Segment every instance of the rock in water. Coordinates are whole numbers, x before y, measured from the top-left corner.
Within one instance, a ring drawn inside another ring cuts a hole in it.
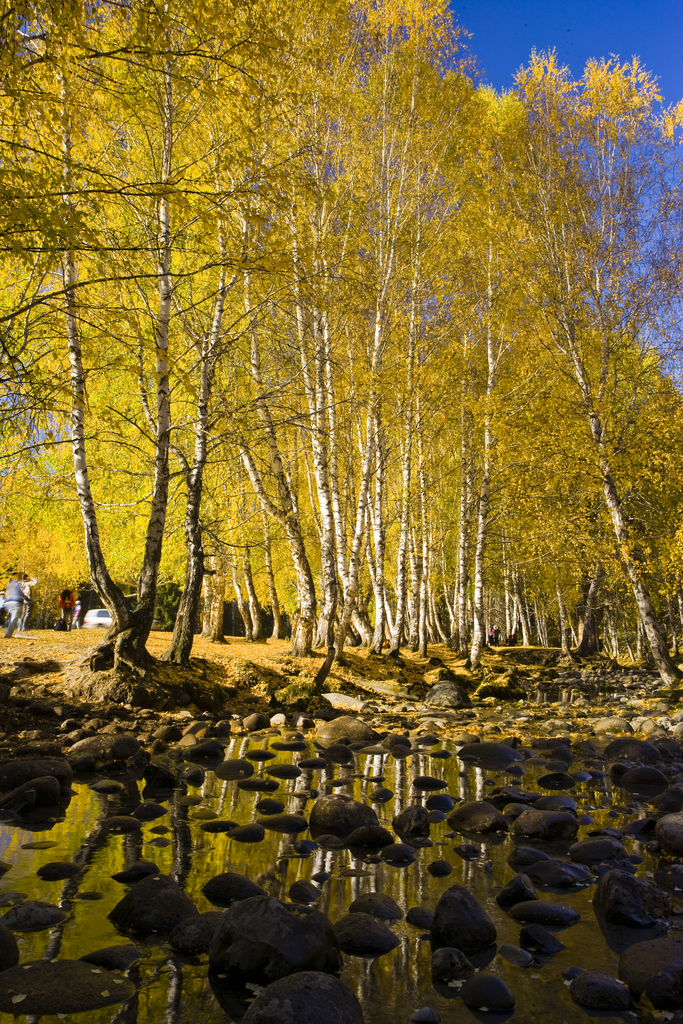
[[[610,924],[634,927],[648,927],[655,924],[663,917],[673,912],[673,906],[669,896],[653,883],[624,871],[613,869],[602,876],[594,894],[593,907],[596,914]]]
[[[655,829],[656,838],[665,851],[675,856],[681,856],[683,853],[683,812],[664,815],[658,822]]]
[[[667,1010],[677,1010],[683,1008],[683,938],[672,936],[666,936],[629,946],[620,956],[618,975],[626,983],[634,997],[638,999],[644,993],[656,1009]]]
[[[312,808],[310,816],[310,827],[322,832],[340,836],[348,836],[355,830],[364,826],[378,826],[379,822],[374,811],[367,805],[356,802],[350,797],[340,794],[333,794],[317,798]]]
[[[518,903],[535,900],[538,898],[536,894],[532,883],[528,875],[521,873],[514,876],[501,890],[496,897],[496,901],[499,906],[506,908],[513,906]]]
[[[445,983],[462,979],[474,973],[474,969],[471,963],[461,951],[454,947],[442,947],[435,950],[432,955],[431,967],[432,979]]]
[[[579,1005],[589,1010],[600,1011],[620,1011],[630,1008],[631,1000],[628,988],[613,977],[596,970],[584,970],[571,981],[569,988],[573,1000]]]
[[[334,927],[341,949],[345,954],[364,957],[374,957],[388,953],[399,944],[399,940],[387,926],[370,914],[356,911],[348,914],[339,919]]]
[[[511,835],[544,840],[555,839],[572,839],[576,837],[578,830],[578,821],[571,813],[529,809],[522,812],[511,825],[510,829]]]
[[[460,990],[460,997],[466,1005],[475,1009],[502,1012],[514,1009],[515,1005],[515,999],[506,983],[498,976],[480,973],[466,980]]]
[[[135,986],[127,979],[101,969],[94,973],[92,966],[80,960],[58,960],[54,962],[40,960],[16,966],[0,973],[0,1012],[11,1014],[41,1015],[68,1014],[93,1011],[128,1000],[135,994]]]
[[[486,948],[495,942],[497,933],[492,921],[472,895],[462,885],[453,885],[443,893],[436,906],[432,928],[432,940],[434,948],[445,947],[455,947],[466,953]]]
[[[192,902],[180,889],[174,880],[165,875],[149,875],[137,883],[116,905],[108,916],[115,926],[124,932],[144,936],[159,932],[164,933],[170,932],[181,922],[192,916],[198,916],[198,911]]]
[[[102,967],[108,970],[124,972],[141,959],[142,953],[138,948],[131,944],[115,945],[94,951],[79,958],[83,961],[97,967]]]
[[[323,723],[316,729],[315,740],[320,746],[326,748],[345,738],[352,742],[361,741],[369,743],[379,739],[378,734],[367,724],[351,716],[340,716],[329,722]]]
[[[466,690],[462,686],[451,680],[443,680],[435,684],[428,692],[423,702],[431,707],[450,709],[456,709],[471,707],[471,702]]]
[[[513,919],[527,923],[535,923],[543,925],[551,925],[564,926],[574,924],[580,920],[580,915],[574,908],[547,900],[533,900],[535,901],[521,902],[516,904],[510,908],[509,913]]]
[[[345,984],[328,974],[315,971],[304,971],[280,979],[270,984],[254,1000],[243,1019],[241,1024],[364,1024],[363,1012],[357,998]]]
[[[509,827],[507,819],[491,804],[486,801],[472,801],[458,806],[447,818],[448,823],[453,830],[461,832],[483,833],[494,832],[507,832]]]
[[[328,918],[315,909],[299,904],[284,904],[270,896],[259,896],[237,902],[225,912],[209,949],[209,957],[212,970],[239,979],[263,983],[297,971],[313,970],[333,973],[341,969],[342,961],[338,939]]]
[[[11,931],[0,921],[0,972],[4,971],[16,965],[19,961],[19,949],[15,938]]]
[[[379,892],[368,892],[363,894],[351,903],[349,907],[349,913],[363,913],[371,915],[379,920],[398,920],[402,918],[403,914],[399,906],[389,895]]]
[[[506,745],[487,742],[465,744],[459,749],[457,756],[467,763],[471,763],[487,770],[495,771],[502,770],[514,762],[519,762],[523,760],[522,755],[512,747]]]
[[[415,836],[428,836],[430,829],[429,813],[423,805],[415,804],[406,807],[397,815],[393,818],[392,826],[396,832],[407,838]]]
[[[169,938],[169,942],[173,950],[184,956],[193,957],[208,953],[209,948],[215,932],[222,919],[222,913],[215,911],[209,911],[188,918],[177,925],[172,931]]]
[[[27,900],[14,906],[2,917],[1,922],[4,926],[13,931],[26,932],[38,931],[51,927],[62,922],[68,917],[68,913],[59,907],[46,902]]]

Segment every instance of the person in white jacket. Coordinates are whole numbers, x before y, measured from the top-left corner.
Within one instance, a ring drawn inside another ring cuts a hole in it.
[[[25,631],[33,606],[32,593],[32,589],[38,582],[38,578],[31,577],[24,573],[21,583],[21,589],[24,596],[23,608],[17,631]]]

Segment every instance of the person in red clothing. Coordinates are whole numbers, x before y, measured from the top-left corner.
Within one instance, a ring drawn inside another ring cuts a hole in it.
[[[73,592],[69,589],[64,589],[59,596],[59,604],[61,611],[61,619],[65,622],[66,630],[70,631],[73,619],[73,615],[76,602]]]

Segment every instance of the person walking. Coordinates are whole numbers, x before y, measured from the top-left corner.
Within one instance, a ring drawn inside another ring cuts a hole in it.
[[[5,589],[4,596],[4,605],[7,615],[7,627],[3,637],[7,639],[12,637],[21,619],[23,613],[24,595],[22,588],[23,580],[15,579],[9,581]]]
[[[498,625],[493,625],[493,640],[495,647],[499,647],[500,641],[501,631]]]
[[[32,592],[32,588],[38,584],[38,578],[33,578],[26,574],[23,574],[21,585],[22,591],[24,598],[22,614],[18,627],[18,631],[22,632],[26,630],[28,621],[33,607]]]
[[[59,597],[59,604],[61,611],[61,618],[65,623],[65,627],[67,631],[71,630],[75,605],[76,603],[74,595],[70,589],[66,588],[61,593]]]

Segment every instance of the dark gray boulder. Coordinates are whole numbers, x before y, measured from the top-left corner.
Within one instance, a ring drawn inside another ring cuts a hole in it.
[[[428,836],[430,829],[429,811],[422,805],[416,804],[407,806],[397,815],[393,818],[392,826],[396,832],[408,838],[415,836]]]
[[[569,812],[549,811],[537,810],[530,808],[519,815],[510,826],[510,833],[514,836],[543,840],[566,839],[572,839],[576,837],[578,830],[578,823],[576,817]]]
[[[335,744],[341,739],[345,738],[352,742],[363,741],[369,744],[379,739],[379,735],[367,724],[351,716],[340,716],[329,722],[323,723],[316,728],[315,739],[319,746],[326,748]]]
[[[209,949],[209,957],[212,970],[238,980],[261,982],[273,980],[298,971],[314,970],[334,973],[340,969],[342,963],[338,940],[330,921],[318,910],[299,904],[284,904],[270,896],[258,896],[237,902],[225,912]]]
[[[0,920],[0,972],[4,971],[16,965],[19,961],[19,949],[15,938],[11,931]]]
[[[537,923],[531,923],[524,926],[520,931],[520,947],[531,952],[536,952],[546,955],[554,954],[567,948],[563,943],[541,925]]]
[[[658,820],[655,830],[656,838],[660,845],[666,852],[676,856],[681,856],[683,853],[683,812],[679,812],[665,815]]]
[[[460,996],[464,1004],[474,1009],[486,1008],[488,1012],[499,1013],[512,1010],[515,1006],[515,1000],[513,994],[503,979],[495,975],[481,972],[466,980],[460,989]]]
[[[615,761],[620,760],[640,761],[644,764],[657,764],[660,759],[660,755],[656,747],[645,741],[639,740],[634,737],[625,736],[614,739],[606,746],[604,753],[607,758]]]
[[[537,884],[546,885],[556,888],[568,888],[579,884],[584,885],[594,882],[594,877],[588,867],[577,863],[571,863],[555,860],[545,860],[529,865],[526,872],[531,880]]]
[[[512,878],[501,890],[496,897],[496,901],[499,906],[506,908],[513,906],[517,903],[535,900],[538,898],[536,894],[531,880],[527,874],[519,873]]]
[[[464,762],[473,764],[484,769],[494,771],[502,770],[514,762],[519,762],[523,760],[522,755],[512,747],[504,744],[485,742],[467,744],[458,749],[457,756]]]
[[[61,787],[59,781],[52,776],[41,776],[25,783],[6,794],[0,801],[0,810],[19,813],[24,809],[24,805],[28,802],[31,806],[40,807],[58,806],[61,796]]]
[[[436,906],[431,930],[433,947],[455,947],[466,953],[483,949],[493,944],[496,939],[496,929],[489,917],[477,901],[463,885],[453,885],[443,893]]]
[[[351,955],[365,957],[373,957],[383,955],[389,952],[399,944],[399,940],[387,926],[371,914],[357,911],[345,915],[337,921],[334,927],[342,952]]]
[[[459,805],[447,818],[448,823],[453,830],[461,832],[481,833],[498,832],[508,832],[509,822],[494,806],[486,801],[472,801]]]
[[[0,766],[0,792],[11,790],[36,779],[47,776],[56,778],[62,786],[67,787],[73,779],[73,771],[69,762],[64,759],[48,757],[45,758],[31,758],[10,761]]]
[[[222,913],[215,911],[208,911],[188,918],[178,924],[171,932],[169,938],[169,944],[174,951],[186,957],[196,957],[208,953],[209,948],[215,932],[223,917]]]
[[[574,924],[580,920],[580,915],[574,908],[547,900],[535,900],[515,904],[508,911],[513,919],[527,923],[534,923],[544,925],[566,926]]]
[[[304,879],[299,879],[290,886],[288,891],[288,895],[293,902],[309,905],[316,902],[322,895],[322,891],[310,882]]]
[[[657,923],[661,918],[673,913],[673,905],[670,898],[659,886],[648,880],[636,877],[629,872],[613,869],[602,876],[594,894],[593,903],[594,913],[610,924],[632,927],[648,927]]]
[[[582,840],[572,845],[569,850],[569,854],[572,860],[580,864],[590,865],[600,863],[608,863],[621,868],[633,868],[623,845],[617,838],[609,836],[596,836]]]
[[[78,959],[97,967],[102,967],[108,970],[123,972],[127,970],[135,963],[140,960],[143,954],[138,948],[131,944],[121,944],[103,948],[84,955]]]
[[[635,999],[639,999],[644,993],[656,1009],[675,1010],[683,1008],[683,938],[675,936],[662,937],[631,945],[621,954],[618,972],[619,978],[626,982]]]
[[[44,901],[37,901],[27,900],[13,906],[8,912],[3,915],[1,922],[4,926],[12,931],[27,932],[40,931],[58,924],[65,920],[70,915],[59,907]]]
[[[402,918],[403,914],[399,906],[388,894],[373,891],[365,893],[360,896],[351,903],[348,909],[348,913],[362,913],[369,914],[380,920],[398,920]]]
[[[129,1000],[135,993],[135,987],[128,979],[101,969],[95,974],[91,965],[79,960],[40,960],[15,966],[0,973],[0,1013],[36,1015],[70,1014],[97,1010]],[[20,1001],[16,999],[17,995],[24,996]]]
[[[460,980],[474,973],[474,968],[463,952],[456,947],[442,947],[437,949],[432,953],[431,968],[432,978],[446,984],[452,981]]]
[[[109,918],[122,932],[145,936],[157,933],[169,933],[180,923],[190,917],[198,916],[198,910],[173,879],[163,875],[149,875],[137,883],[116,905],[109,914]]]
[[[126,760],[136,754],[139,748],[139,742],[133,733],[118,733],[98,734],[78,741],[69,750],[69,757],[93,756],[99,760]]]
[[[226,908],[239,901],[257,896],[266,895],[265,891],[256,883],[244,876],[234,872],[224,872],[208,880],[202,888],[202,893],[213,905]]]
[[[350,797],[340,794],[332,794],[318,798],[313,805],[310,815],[310,827],[321,832],[344,837],[349,835],[355,830],[364,826],[378,826],[379,822],[374,811],[370,806],[356,802]]]
[[[436,683],[428,692],[424,699],[424,703],[431,707],[457,710],[458,709],[471,707],[471,701],[464,687],[452,680],[443,680]]]
[[[598,1011],[620,1011],[627,1010],[631,1004],[631,999],[628,987],[609,975],[596,970],[585,970],[574,977],[569,986],[570,995],[577,1004],[589,1010]]]
[[[394,838],[388,830],[378,825],[376,826],[363,826],[356,829],[348,835],[348,845],[352,847],[374,849],[380,849],[395,842]]]
[[[303,971],[270,983],[253,1001],[242,1020],[242,1024],[364,1024],[363,1012],[357,998],[345,984],[328,974],[315,971]]]

